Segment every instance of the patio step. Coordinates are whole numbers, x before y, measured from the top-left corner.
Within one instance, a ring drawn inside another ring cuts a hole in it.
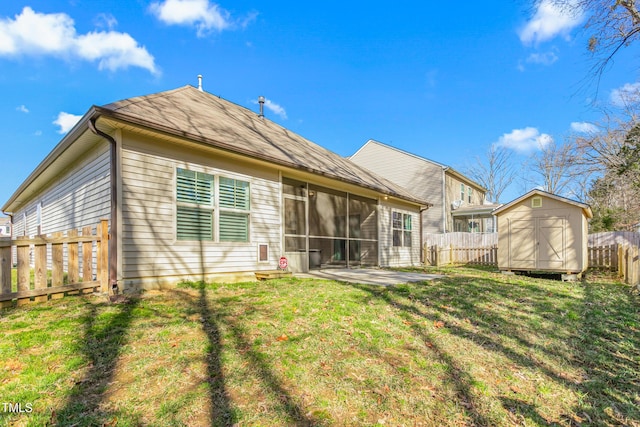
[[[276,279],[280,278],[291,277],[292,275],[291,271],[275,270],[269,270],[263,271],[255,272],[256,279],[259,280]]]

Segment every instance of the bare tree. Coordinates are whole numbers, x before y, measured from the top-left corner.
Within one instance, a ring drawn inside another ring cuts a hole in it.
[[[540,186],[546,191],[555,194],[575,194],[575,191],[570,186],[575,183],[574,177],[576,173],[575,153],[571,144],[556,145],[555,141],[551,141],[532,156],[529,167],[532,173],[531,182],[534,186]]]
[[[575,17],[586,16],[587,20],[584,28],[588,37],[588,43],[587,47],[596,60],[593,69],[594,74],[598,79],[611,63],[614,57],[622,48],[630,45],[640,37],[640,14],[638,1],[626,0],[535,0],[534,4],[538,6],[543,3],[551,3],[564,13]]]
[[[492,202],[496,203],[500,203],[500,199],[505,189],[511,185],[517,175],[517,171],[513,163],[513,156],[511,151],[503,147],[494,144],[487,150],[485,159],[476,156],[477,163],[467,168],[466,173],[473,179],[487,189],[487,199]]]

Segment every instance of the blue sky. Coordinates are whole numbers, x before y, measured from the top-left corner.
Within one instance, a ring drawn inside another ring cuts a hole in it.
[[[197,74],[203,75],[204,90],[257,111],[257,96],[267,97],[267,117],[340,155],[349,156],[371,138],[463,170],[493,144],[505,145],[516,152],[518,162],[552,139],[561,142],[569,133],[589,129],[589,123],[600,118],[592,106],[594,100],[605,103],[625,88],[638,88],[637,50],[627,49],[619,55],[598,86],[584,82],[592,65],[586,51],[586,36],[581,30],[585,17],[564,17],[546,3],[534,10],[528,2],[485,1],[464,3],[464,11],[454,11],[447,2],[402,2],[395,4],[375,2],[281,2],[186,0],[71,0],[19,1],[0,1],[0,126],[4,134],[2,139],[0,204],[4,203],[79,117],[93,105],[102,105],[121,99],[163,91],[189,84],[197,86]],[[505,194],[507,199],[518,196],[523,188],[515,185]]]

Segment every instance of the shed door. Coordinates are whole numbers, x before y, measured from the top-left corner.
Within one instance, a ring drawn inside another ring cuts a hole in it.
[[[512,220],[510,223],[510,230],[509,245],[511,261],[510,267],[516,269],[532,269],[536,268],[536,246],[535,219],[530,220]]]
[[[545,219],[540,218],[538,224],[539,225],[538,234],[539,250],[537,268],[540,269],[563,269],[565,265],[565,249],[566,245],[564,232],[565,226],[563,218]]]

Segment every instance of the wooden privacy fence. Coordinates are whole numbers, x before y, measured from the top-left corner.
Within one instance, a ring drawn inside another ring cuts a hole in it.
[[[634,242],[634,236],[624,236],[622,241],[619,235],[610,238],[599,236],[594,239],[589,238],[588,255],[588,263],[589,267],[609,270],[617,273],[620,278],[627,284],[640,285],[640,246],[627,242]],[[489,246],[473,246],[472,238],[454,236],[444,241],[449,245],[443,246],[425,243],[423,249],[423,262],[428,265],[439,266],[457,264],[464,264],[497,266],[497,244]],[[592,246],[591,242],[604,242],[610,242],[620,241],[626,243],[614,243],[597,246]],[[454,240],[469,245],[465,247],[456,246]],[[475,238],[479,241],[490,241],[490,237]]]
[[[448,246],[442,247],[435,245],[428,246],[426,243],[423,249],[424,259],[424,263],[430,265],[438,266],[454,264],[464,264],[497,266],[497,245],[485,247],[458,247],[451,244]]]
[[[80,293],[86,289],[94,290],[99,288],[102,293],[108,293],[108,220],[102,220],[95,228],[95,235],[92,226],[84,227],[80,235],[75,228],[65,233],[61,232],[33,237],[25,237],[0,239],[0,308],[11,306],[16,299],[18,305],[29,303],[33,297],[35,302],[45,301],[51,298],[61,298],[67,293]],[[12,252],[15,247],[16,263],[15,273],[12,275]]]

